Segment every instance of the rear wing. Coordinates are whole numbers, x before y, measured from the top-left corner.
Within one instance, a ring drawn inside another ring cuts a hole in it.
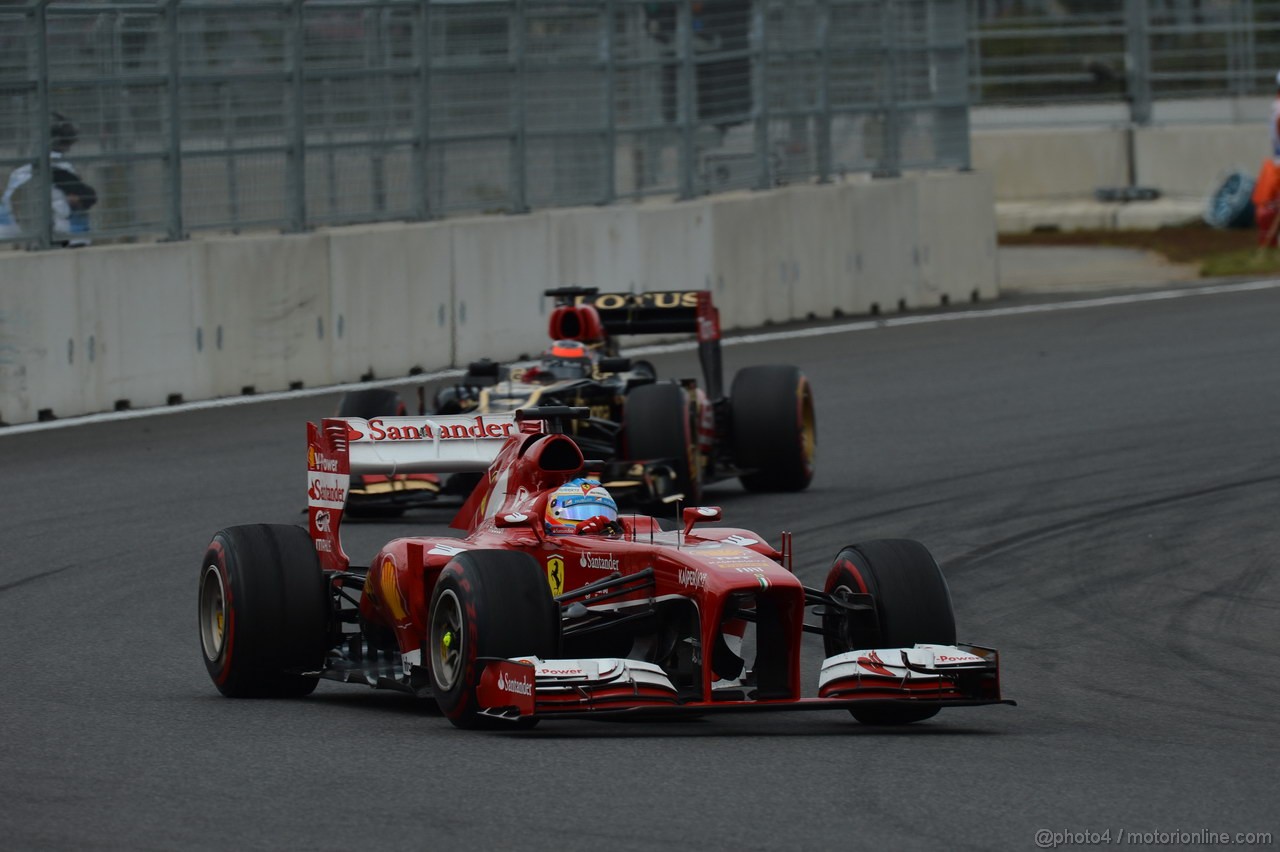
[[[444,473],[487,470],[508,438],[542,428],[542,421],[517,422],[513,412],[499,414],[362,418],[326,418],[320,424],[308,423],[308,502],[309,530],[323,569],[343,572],[349,567],[349,559],[341,547],[339,531],[352,474]]]
[[[684,333],[696,333],[708,397],[715,400],[723,397],[723,384],[720,346],[721,332],[718,311],[708,290],[656,291],[641,293],[600,293],[593,288],[570,287],[545,291],[545,295],[555,298],[558,305],[589,306],[597,313],[605,331],[609,336]]]

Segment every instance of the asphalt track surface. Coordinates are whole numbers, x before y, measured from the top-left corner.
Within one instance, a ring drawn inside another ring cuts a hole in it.
[[[1277,790],[1280,673],[1280,393],[1280,289],[1264,290],[908,325],[726,348],[728,371],[750,363],[796,362],[811,376],[819,401],[820,469],[810,491],[786,497],[748,495],[732,482],[709,490],[730,525],[795,534],[797,573],[815,585],[842,544],[879,537],[917,537],[934,551],[950,580],[961,638],[1002,650],[1005,692],[1021,706],[954,709],[919,725],[874,730],[840,712],[760,714],[647,724],[565,722],[518,734],[455,731],[426,701],[326,682],[304,701],[224,700],[203,671],[195,628],[197,566],[208,538],[220,526],[302,520],[304,421],[333,411],[336,397],[315,397],[0,437],[0,726],[0,847],[7,849],[526,849],[531,850],[1036,849],[1036,832],[1268,832],[1280,839]],[[448,512],[422,512],[399,522],[348,526],[348,552],[367,560],[385,537],[444,527]],[[692,353],[657,357],[662,375],[691,374]]]

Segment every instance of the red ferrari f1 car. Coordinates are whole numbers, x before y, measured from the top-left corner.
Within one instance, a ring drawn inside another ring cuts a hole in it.
[[[837,553],[822,589],[808,588],[792,573],[790,534],[775,548],[753,531],[715,526],[722,510],[704,505],[683,508],[681,528],[665,530],[650,516],[620,514],[565,427],[590,412],[560,405],[505,414],[331,419],[308,425],[309,530],[285,525],[237,526],[216,533],[201,564],[198,607],[200,639],[207,671],[222,694],[235,697],[307,695],[321,678],[400,690],[433,700],[456,726],[532,725],[543,719],[760,710],[847,709],[863,724],[902,724],[930,718],[943,707],[1002,703],[997,651],[957,642],[948,585],[927,548],[911,540],[881,540],[849,545]],[[481,482],[453,520],[463,537],[414,536],[390,540],[367,567],[351,565],[338,536],[351,476],[359,473],[485,471]],[[825,653],[815,692],[801,686],[801,639],[808,632],[822,637]]]

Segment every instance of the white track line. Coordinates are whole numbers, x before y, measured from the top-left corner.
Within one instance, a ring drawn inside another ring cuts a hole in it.
[[[1263,280],[1199,286],[1038,304],[904,316],[883,317],[815,327],[738,335],[724,338],[721,345],[734,346],[818,337],[911,325],[985,319],[1030,314],[1047,313],[1280,288],[1280,279]],[[384,387],[464,376],[465,370],[450,369],[393,378],[321,387],[222,398],[153,408],[101,413],[48,421],[0,427],[0,437],[79,426],[325,395],[354,390]],[[624,354],[634,356],[674,353],[697,349],[695,341],[627,348]]]

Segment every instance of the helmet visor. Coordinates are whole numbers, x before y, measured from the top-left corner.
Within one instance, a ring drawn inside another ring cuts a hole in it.
[[[568,521],[582,521],[593,517],[602,515],[611,520],[617,520],[617,508],[609,502],[593,498],[584,498],[559,507],[557,514],[560,519]]]

